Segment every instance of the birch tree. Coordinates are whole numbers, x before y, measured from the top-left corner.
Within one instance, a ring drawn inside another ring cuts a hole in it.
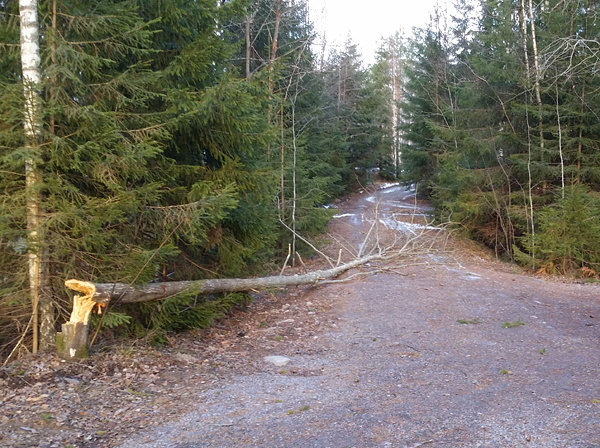
[[[44,281],[43,268],[43,237],[41,229],[41,214],[42,200],[40,190],[41,177],[38,167],[40,156],[39,151],[41,140],[41,100],[40,96],[41,80],[41,65],[39,39],[39,28],[37,0],[19,0],[21,63],[24,94],[24,128],[26,140],[26,148],[28,155],[25,161],[27,231],[29,292],[31,297],[33,338],[32,351],[37,354],[38,348],[49,348],[54,334],[52,330],[53,320],[52,304],[43,296],[42,291]],[[39,328],[39,315],[42,311],[42,320],[41,339]]]

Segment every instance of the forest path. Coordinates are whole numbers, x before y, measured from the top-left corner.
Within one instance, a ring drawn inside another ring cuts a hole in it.
[[[513,269],[471,251],[458,249],[450,253],[423,255],[415,265],[317,289],[293,292],[284,300],[275,298],[272,312],[258,311],[236,336],[220,342],[240,366],[185,400],[186,412],[156,427],[146,428],[120,447],[333,447],[600,447],[600,289],[598,285],[567,283],[517,274]],[[367,216],[378,202],[382,224],[397,231],[411,231],[411,224],[392,224],[409,209],[419,215],[428,212],[421,207],[415,208],[409,191],[391,185],[373,194],[355,195],[343,204],[331,230],[356,245],[370,224]]]

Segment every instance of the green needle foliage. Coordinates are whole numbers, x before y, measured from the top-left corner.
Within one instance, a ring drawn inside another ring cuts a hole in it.
[[[598,78],[595,74],[596,49],[584,43],[598,33],[598,9],[584,0],[534,2],[532,12],[527,2],[483,0],[477,12],[466,0],[457,2],[458,14],[445,18],[437,11],[428,27],[417,32],[411,42],[405,88],[402,159],[403,175],[407,182],[419,183],[419,190],[433,201],[439,221],[454,221],[470,236],[493,249],[498,257],[504,257],[547,272],[571,273],[583,269],[589,274],[598,271],[597,230],[597,198],[600,191],[598,145],[600,138],[597,116],[598,100]]]
[[[28,288],[27,252],[37,246],[42,248],[44,293],[55,301],[59,326],[72,306],[62,283],[68,278],[105,282],[134,283],[260,274],[286,256],[291,235],[280,226],[280,219],[308,236],[322,231],[333,213],[322,207],[350,189],[364,174],[389,168],[391,126],[387,117],[384,70],[363,70],[354,46],[329,58],[320,70],[311,51],[312,32],[304,2],[281,2],[277,58],[270,60],[275,32],[276,0],[233,0],[229,1],[39,0],[40,41],[43,81],[40,91],[43,115],[40,143],[32,150],[25,147],[20,59],[18,0],[0,1],[0,354],[10,352],[31,316]],[[236,294],[205,298],[190,293],[155,304],[110,310],[100,324],[140,335],[149,328],[158,334],[206,325],[249,297]],[[26,218],[25,160],[35,160],[40,181],[31,187],[41,198],[41,223],[36,241],[28,240]],[[246,22],[252,49],[246,74]]]

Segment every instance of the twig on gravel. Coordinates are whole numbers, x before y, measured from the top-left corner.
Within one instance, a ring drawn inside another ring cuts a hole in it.
[[[412,446],[412,447],[409,448],[418,448],[427,444],[433,443],[436,441],[432,439],[432,440],[425,441]]]

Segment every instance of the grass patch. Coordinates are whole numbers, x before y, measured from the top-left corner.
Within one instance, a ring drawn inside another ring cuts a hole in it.
[[[42,420],[46,423],[48,423],[54,418],[51,414],[45,413],[41,413],[40,416]]]
[[[480,324],[482,320],[478,319],[470,320],[464,319],[459,319],[456,321],[460,324],[473,324],[471,325]]]
[[[512,322],[506,322],[502,324],[502,328],[513,328],[525,325],[525,322],[524,322],[519,319],[519,320]]]
[[[288,410],[287,413],[287,415],[291,415],[307,411],[311,408],[309,407],[311,406],[305,405],[296,410],[297,411],[292,410]]]

